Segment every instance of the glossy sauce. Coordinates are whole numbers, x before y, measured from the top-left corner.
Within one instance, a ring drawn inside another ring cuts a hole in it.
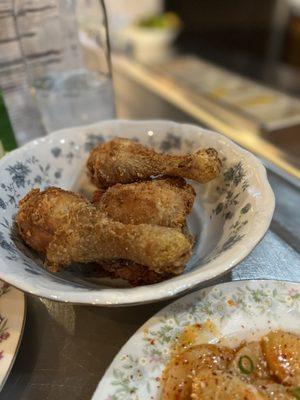
[[[300,389],[300,337],[296,335],[279,331],[270,332],[258,341],[244,342],[234,349],[221,345],[220,331],[210,320],[203,324],[196,324],[188,326],[184,329],[173,345],[171,358],[162,375],[162,395],[161,400],[250,400],[254,399],[261,400],[298,400],[297,394]]]

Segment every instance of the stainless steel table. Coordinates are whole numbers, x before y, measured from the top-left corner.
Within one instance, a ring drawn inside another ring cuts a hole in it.
[[[27,319],[23,338],[18,355],[10,375],[0,395],[1,400],[89,400],[105,370],[121,347],[140,325],[168,302],[162,302],[148,305],[119,308],[102,308],[61,304],[27,295]],[[277,206],[270,229],[260,243],[247,258],[230,272],[209,284],[242,279],[278,279],[300,281],[300,214],[299,210],[300,200],[300,183],[291,181],[270,169],[269,178],[276,195]],[[118,86],[117,78],[117,100],[120,116],[138,118],[157,117],[192,121],[191,119],[165,102],[141,88],[135,88],[137,103],[133,104],[122,97],[122,88]],[[139,96],[143,96],[143,109],[138,104]]]

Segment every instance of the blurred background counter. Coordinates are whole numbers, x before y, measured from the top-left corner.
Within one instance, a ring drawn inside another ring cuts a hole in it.
[[[273,117],[273,111],[278,114],[284,113],[286,108],[299,107],[298,101],[280,93],[237,77],[217,68],[215,72],[224,76],[224,82],[228,83],[231,77],[235,80],[240,80],[240,85],[247,85],[251,86],[248,93],[241,93],[236,100],[238,107],[223,100],[215,100],[212,95],[197,88],[197,84],[201,86],[203,74],[201,70],[208,69],[212,74],[215,67],[198,58],[192,57],[174,58],[170,66],[160,65],[145,65],[123,56],[113,56],[114,74],[114,80],[116,95],[118,116],[124,118],[165,118],[170,117],[169,108],[166,103],[172,104],[177,110],[172,112],[172,119],[178,121],[193,122],[214,130],[221,132],[252,152],[296,177],[300,178],[300,144],[298,115],[289,119],[280,118],[274,122]],[[265,102],[270,101],[278,104],[264,105],[265,119],[258,113],[259,119],[254,117],[240,106],[243,101],[252,107],[250,101]],[[161,105],[156,101],[155,107],[151,107],[141,100],[143,89],[165,100]],[[192,75],[191,69],[199,69],[199,74]],[[275,110],[276,106],[284,110]],[[136,113],[132,114],[132,109],[136,109]],[[127,112],[130,104],[131,113]],[[220,89],[214,89],[216,93]]]
[[[140,114],[145,118],[166,118],[165,107],[152,109],[143,105],[136,93],[144,88],[176,107],[178,113],[172,118],[176,120],[192,121],[225,134],[246,148],[294,176],[300,178],[300,17],[300,0],[256,0],[202,1],[188,0],[184,2],[176,0],[154,1],[147,2],[149,9],[140,9],[134,6],[135,0],[127,2],[126,12],[122,11],[121,1],[116,8],[114,0],[108,5],[112,34],[112,46],[115,54],[113,61],[118,115],[122,117],[135,117]],[[165,34],[158,38],[158,21],[153,21],[152,29],[148,27],[152,34],[152,41],[145,36],[145,16],[158,14],[163,11],[176,13],[180,20],[180,25],[177,32],[169,40],[169,49],[167,50]],[[137,114],[133,115],[126,112],[126,104],[130,104],[130,108],[136,108]],[[117,15],[125,16],[121,22]],[[133,13],[131,14],[129,4],[132,4]],[[140,21],[138,29],[135,21]]]

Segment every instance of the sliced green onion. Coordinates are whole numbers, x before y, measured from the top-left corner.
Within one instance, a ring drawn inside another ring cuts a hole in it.
[[[300,400],[300,387],[295,387],[297,388],[290,389],[291,394],[298,400]]]
[[[249,356],[245,355],[239,358],[238,365],[241,372],[245,374],[249,374],[253,372],[254,368],[254,365],[252,360]]]

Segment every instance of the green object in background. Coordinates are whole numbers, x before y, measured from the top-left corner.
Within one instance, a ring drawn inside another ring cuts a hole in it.
[[[3,147],[5,151],[9,151],[12,150],[17,147],[17,145],[13,131],[13,130],[6,108],[3,96],[0,90],[0,157],[1,155],[1,147]]]
[[[181,22],[179,18],[175,13],[171,12],[168,12],[163,14],[149,17],[141,20],[138,22],[138,26],[144,28],[176,28],[180,26]]]

